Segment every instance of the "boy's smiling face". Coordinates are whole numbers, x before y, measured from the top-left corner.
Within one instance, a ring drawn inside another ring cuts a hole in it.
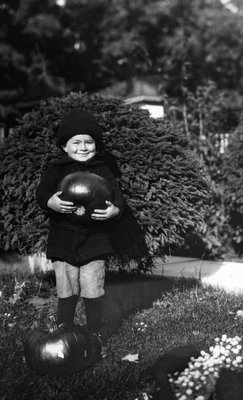
[[[89,161],[96,156],[96,144],[93,138],[89,135],[78,134],[69,139],[65,146],[63,146],[63,150],[66,152],[69,157],[77,161],[81,162],[85,162]]]

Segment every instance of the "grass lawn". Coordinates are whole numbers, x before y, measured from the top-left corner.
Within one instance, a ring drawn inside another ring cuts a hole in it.
[[[159,297],[147,308],[141,309],[129,316],[124,314],[130,312],[127,305],[131,303],[130,292],[136,295],[135,282],[128,291],[128,283],[118,290],[118,283],[113,282],[110,299],[107,305],[112,304],[114,315],[120,313],[121,318],[119,328],[116,322],[108,343],[108,357],[81,373],[70,376],[51,377],[47,376],[40,376],[29,370],[23,359],[23,341],[30,328],[37,326],[48,321],[49,316],[55,314],[56,303],[55,288],[40,278],[33,276],[25,280],[22,289],[15,284],[13,275],[1,275],[0,280],[0,338],[0,400],[52,400],[119,400],[152,399],[156,397],[156,384],[150,375],[150,368],[162,354],[176,347],[190,344],[194,344],[205,351],[214,343],[214,339],[224,334],[231,337],[243,334],[243,318],[236,318],[236,311],[243,309],[243,297],[226,293],[222,290],[191,285],[187,286],[176,285],[167,289],[163,288],[159,289],[157,282],[151,283],[151,287],[155,286],[154,295]],[[137,363],[121,360],[127,354],[138,354],[140,359]],[[81,302],[77,322],[84,322]],[[140,282],[139,288],[147,284]],[[141,308],[142,304],[135,306]]]

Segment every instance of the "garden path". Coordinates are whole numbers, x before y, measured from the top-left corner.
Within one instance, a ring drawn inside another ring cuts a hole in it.
[[[175,257],[168,257],[165,261],[158,257],[154,259],[154,275],[173,278],[182,278],[199,280],[204,284],[222,288],[229,292],[233,292],[237,294],[243,294],[243,262],[219,261],[200,260],[195,258]]]

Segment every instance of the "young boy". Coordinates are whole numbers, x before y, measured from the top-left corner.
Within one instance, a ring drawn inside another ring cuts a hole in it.
[[[63,158],[55,161],[49,166],[44,174],[38,187],[36,196],[39,207],[48,212],[50,224],[47,246],[47,258],[52,259],[53,267],[55,272],[58,298],[57,319],[58,324],[66,323],[71,324],[74,320],[76,306],[80,294],[84,300],[87,326],[90,333],[100,335],[102,327],[102,306],[104,294],[105,262],[106,256],[112,252],[112,247],[104,228],[104,221],[118,218],[121,214],[123,209],[123,197],[114,176],[102,160],[103,141],[102,136],[102,130],[92,114],[80,109],[74,109],[64,115],[57,133],[57,146],[61,148],[65,154]],[[106,210],[97,209],[93,212],[90,223],[81,225],[75,219],[77,209],[72,202],[62,200],[60,196],[62,192],[57,190],[59,184],[63,177],[77,171],[91,172],[101,176],[108,182],[112,195],[112,202],[108,201]]]

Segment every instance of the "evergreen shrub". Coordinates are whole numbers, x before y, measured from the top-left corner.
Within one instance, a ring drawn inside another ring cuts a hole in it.
[[[239,254],[243,254],[243,160],[242,156],[243,152],[243,119],[241,119],[240,123],[231,136],[224,163],[224,190],[225,206],[231,229],[231,237],[234,250]]]
[[[63,114],[73,108],[81,107],[93,113],[103,128],[107,160],[117,178],[127,203],[127,222],[118,224],[118,235],[121,242],[119,249],[121,255],[127,254],[132,258],[140,255],[141,237],[145,237],[146,249],[150,255],[164,254],[165,250],[181,243],[189,231],[200,229],[203,219],[208,190],[208,185],[197,160],[188,149],[188,143],[184,136],[175,132],[167,120],[157,121],[149,117],[149,113],[134,106],[126,105],[119,98],[106,98],[96,94],[72,93],[66,97],[49,99],[42,102],[38,108],[24,115],[12,133],[1,146],[1,158],[0,185],[2,203],[0,229],[1,246],[5,250],[17,250],[21,255],[45,251],[48,223],[45,213],[40,210],[35,200],[35,192],[41,175],[53,157],[60,157],[60,152],[55,145],[56,130]],[[130,251],[125,247],[130,243]]]

